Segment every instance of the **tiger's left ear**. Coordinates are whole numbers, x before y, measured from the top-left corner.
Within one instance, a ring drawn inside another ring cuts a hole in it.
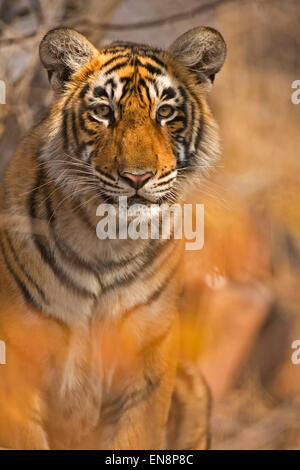
[[[188,31],[176,39],[169,48],[169,52],[191,72],[195,75],[198,83],[206,82],[213,83],[215,75],[221,68],[226,58],[226,44],[221,34],[215,29],[208,27],[197,27]]]
[[[40,57],[42,62],[48,73],[49,79],[53,88],[57,92],[63,91],[65,82],[69,80],[71,75],[79,69],[92,58],[98,54],[98,50],[80,33],[70,28],[61,27],[49,31],[42,40],[40,46]]]

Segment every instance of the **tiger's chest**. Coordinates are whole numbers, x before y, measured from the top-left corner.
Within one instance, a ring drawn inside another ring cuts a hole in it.
[[[55,244],[51,245],[53,257],[49,263],[40,263],[40,256],[35,244],[30,243],[26,248],[26,257],[34,262],[36,273],[29,269],[29,274],[39,278],[39,292],[35,286],[29,286],[31,296],[45,313],[64,322],[69,325],[86,322],[96,315],[100,318],[104,316],[119,317],[128,310],[147,302],[160,291],[160,287],[171,274],[180,256],[180,252],[172,241],[165,242],[160,245],[159,241],[152,242],[147,240],[142,248],[137,244],[136,252],[130,253],[130,246],[125,243],[120,254],[103,261],[95,260],[93,265],[90,257],[88,262],[79,261],[75,264],[74,260],[65,257]],[[82,247],[77,253],[85,253]]]
[[[128,397],[144,386],[144,361],[139,349],[137,337],[133,331],[126,327],[110,323],[104,324],[100,322],[87,332],[82,329],[73,330],[72,334],[62,347],[63,353],[58,352],[51,366],[44,392],[44,399],[46,406],[45,422],[47,435],[52,448],[75,448],[82,445],[93,445],[93,439],[99,443],[102,435],[108,429],[112,430],[118,421]]]
[[[45,420],[47,433],[49,442],[51,448],[72,448],[78,444],[92,433],[97,432],[100,420],[104,383],[104,379],[100,369],[101,358],[98,358],[99,366],[97,371],[95,365],[87,365],[87,359],[85,355],[81,356],[78,349],[81,349],[80,344],[76,352],[71,348],[63,359],[61,363],[57,362],[51,366],[51,378],[45,391],[44,399],[46,406]]]

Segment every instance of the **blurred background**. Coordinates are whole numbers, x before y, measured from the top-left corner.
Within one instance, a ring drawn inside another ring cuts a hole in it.
[[[60,25],[67,25],[79,30],[98,46],[116,39],[140,41],[166,47],[179,35],[194,26],[207,25],[220,29],[228,45],[228,56],[224,68],[217,76],[209,101],[220,127],[223,145],[223,156],[214,173],[198,193],[190,195],[190,201],[205,203],[205,242],[203,251],[186,252],[186,280],[181,302],[184,356],[198,363],[212,391],[212,449],[300,449],[300,366],[292,363],[292,342],[300,338],[300,106],[291,102],[292,82],[300,78],[300,1],[293,0],[106,0],[0,0],[0,79],[6,84],[6,104],[0,104],[0,180],[18,143],[24,134],[44,113],[52,98],[46,75],[39,61],[38,44],[47,30]]]

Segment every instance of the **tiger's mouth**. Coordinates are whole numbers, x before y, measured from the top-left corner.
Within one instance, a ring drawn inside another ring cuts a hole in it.
[[[102,196],[105,200],[106,203],[109,203],[113,205],[118,205],[120,200],[120,198],[126,198],[128,207],[135,205],[135,204],[144,205],[148,207],[152,204],[159,204],[159,202],[156,202],[138,194],[131,196],[122,195],[116,196],[107,195],[103,194]]]
[[[140,204],[147,205],[147,206],[151,204],[151,201],[143,196],[137,194],[133,196],[132,195],[129,199],[128,197],[128,205],[130,206],[136,204]]]
[[[168,202],[168,198],[167,196],[163,196],[158,199],[156,198],[148,198],[144,196],[137,194],[136,194],[132,196],[128,196],[124,195],[114,196],[103,194],[102,196],[105,202],[105,203],[114,205],[115,206],[119,206],[119,204],[122,197],[126,202],[128,209],[132,206],[137,205],[141,205],[147,207],[147,208],[154,205],[155,206],[159,206],[164,203]]]
[[[165,202],[177,200],[179,189],[177,178],[177,169],[173,169],[159,175],[155,171],[131,172],[118,172],[118,177],[109,174],[96,167],[96,172],[93,173],[94,179],[94,187],[100,194],[105,202],[113,205],[118,204],[120,198],[126,198],[129,206],[136,204],[148,206],[152,204],[160,205]]]

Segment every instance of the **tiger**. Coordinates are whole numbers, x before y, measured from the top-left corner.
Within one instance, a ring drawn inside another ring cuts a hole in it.
[[[45,115],[25,136],[8,166],[0,191],[0,338],[6,346],[6,365],[0,365],[0,447],[11,449],[53,450],[58,449],[154,450],[167,449],[204,449],[208,447],[209,395],[205,382],[195,365],[180,360],[180,314],[178,306],[184,280],[183,241],[173,236],[140,239],[98,238],[96,228],[98,223],[97,208],[103,204],[118,209],[120,197],[127,198],[129,210],[135,204],[159,207],[176,202],[182,204],[193,185],[201,185],[220,156],[218,127],[206,100],[206,96],[225,60],[226,44],[221,34],[214,28],[199,26],[181,35],[166,49],[119,40],[98,49],[83,35],[74,29],[62,27],[49,31],[40,43],[40,57],[54,92],[53,101]]]

